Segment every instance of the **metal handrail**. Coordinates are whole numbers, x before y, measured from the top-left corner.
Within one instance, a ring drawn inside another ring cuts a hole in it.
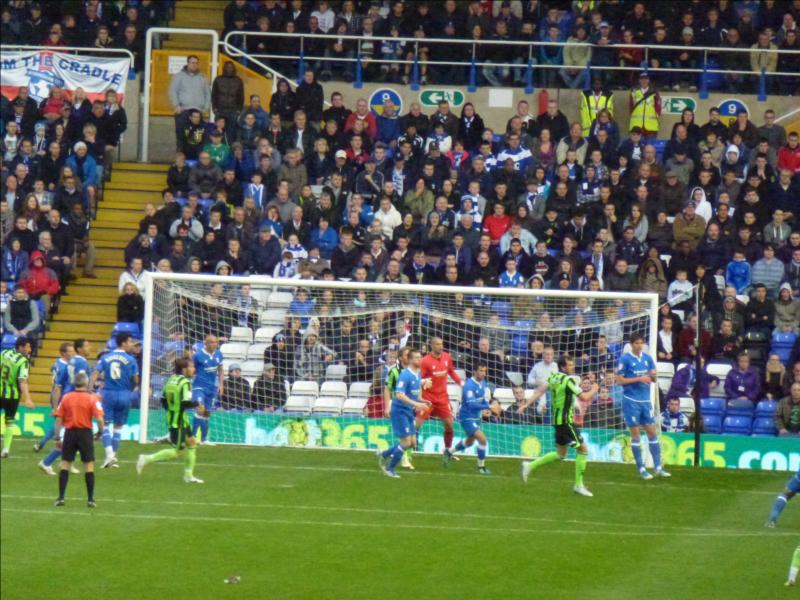
[[[486,39],[476,40],[465,38],[436,38],[394,37],[372,36],[377,41],[382,42],[388,40],[395,42],[405,42],[413,44],[424,43],[497,45],[502,46],[544,46],[585,47],[587,43],[540,41],[523,41],[513,40],[505,41]],[[225,37],[226,42],[231,36],[243,36],[246,40],[246,36],[290,38],[295,37],[312,37],[316,39],[341,39],[357,41],[364,40],[364,36],[344,34],[316,34],[312,36],[306,33],[242,31],[230,31]],[[721,48],[702,46],[692,46],[691,51],[706,51],[714,53],[725,52],[752,52],[753,48]],[[614,43],[612,48],[648,48],[640,44],[630,44]],[[800,50],[762,49],[762,51],[777,53],[800,54]],[[686,46],[658,45],[656,48],[670,50],[687,50]],[[595,44],[587,44],[593,47],[600,47]]]
[[[503,41],[487,39],[476,40],[470,39],[459,39],[395,37],[372,36],[376,44],[385,41],[404,42],[412,45],[414,50],[414,60],[402,59],[397,60],[369,59],[376,64],[394,64],[413,65],[418,59],[418,47],[420,43],[433,44],[453,44],[470,45],[473,49],[471,60],[461,61],[439,61],[425,60],[426,65],[443,66],[490,66],[508,68],[520,68],[525,66],[518,63],[475,62],[475,49],[479,46],[516,46],[527,49],[529,63],[533,57],[532,49],[536,47],[580,47],[603,48],[596,44],[586,43],[541,41],[521,41],[515,40]],[[616,50],[621,48],[644,49],[645,57],[643,66],[627,66],[617,65],[611,66],[591,65],[591,69],[632,71],[651,70],[655,72],[723,73],[745,75],[759,74],[759,71],[745,70],[657,67],[646,66],[649,52],[653,47],[647,45],[614,43],[611,47]],[[704,62],[707,62],[709,53],[716,54],[729,52],[750,53],[754,51],[778,54],[800,54],[800,50],[737,48],[719,48],[703,46],[690,47],[669,45],[658,45],[659,50],[704,52]],[[230,31],[222,41],[228,46],[234,46],[230,40],[238,35],[246,45],[247,37],[275,37],[279,38],[296,37],[300,39],[302,52],[303,40],[311,36],[303,33],[236,31]],[[358,63],[359,58],[329,57],[320,57],[304,55],[283,55],[257,54],[252,56],[263,58],[274,58],[280,60],[305,60]],[[356,35],[314,34],[313,39],[363,41],[365,37]],[[587,65],[556,64],[538,64],[534,65],[538,69],[584,69]],[[786,76],[800,76],[794,72],[765,71],[763,75]]]

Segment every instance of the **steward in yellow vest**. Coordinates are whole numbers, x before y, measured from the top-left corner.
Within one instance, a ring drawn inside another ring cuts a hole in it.
[[[649,138],[655,138],[658,134],[660,123],[660,116],[661,108],[660,97],[657,91],[650,86],[650,81],[648,73],[641,73],[639,77],[639,87],[632,90],[630,98],[630,117],[629,130],[635,127],[640,127],[643,131],[645,136]]]
[[[598,78],[594,78],[592,84],[592,90],[584,91],[581,96],[580,111],[580,117],[584,137],[589,137],[591,125],[597,117],[600,110],[607,109],[612,116],[614,112],[613,105],[613,97],[610,91],[603,91],[603,85],[602,80]]]

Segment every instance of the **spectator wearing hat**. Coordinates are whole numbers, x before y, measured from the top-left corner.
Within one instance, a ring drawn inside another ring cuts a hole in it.
[[[242,375],[242,369],[240,363],[232,363],[228,369],[228,376],[225,381],[223,391],[220,400],[221,407],[225,410],[248,410],[252,408],[251,403],[251,389],[250,384]]]
[[[73,154],[66,160],[65,164],[70,167],[75,175],[80,181],[85,197],[85,202],[92,211],[92,215],[96,209],[96,204],[97,188],[99,184],[97,176],[97,166],[93,157],[88,154],[88,147],[84,142],[80,141],[73,146]]]
[[[792,286],[789,282],[783,282],[779,289],[778,297],[775,303],[775,332],[793,332],[800,335],[800,299],[794,298],[794,294]]]
[[[679,182],[684,186],[688,186],[695,167],[694,161],[688,157],[688,149],[686,144],[681,143],[673,144],[673,155],[665,161],[665,168],[673,173]]]
[[[639,85],[631,91],[629,103],[630,113],[630,127],[640,127],[646,139],[657,137],[660,126],[661,105],[659,93],[651,86],[649,74],[643,71],[639,76]]]
[[[694,251],[705,233],[706,223],[703,218],[696,214],[696,203],[689,200],[681,214],[677,215],[673,223],[673,230],[676,247],[680,242],[684,241],[688,242],[689,248]]]

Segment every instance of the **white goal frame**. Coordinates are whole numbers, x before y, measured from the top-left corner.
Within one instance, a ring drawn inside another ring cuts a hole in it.
[[[262,287],[303,287],[311,289],[356,290],[379,292],[388,290],[398,292],[443,294],[443,293],[508,297],[513,296],[523,297],[527,296],[576,299],[580,297],[606,300],[615,299],[637,301],[649,306],[650,318],[648,338],[649,353],[655,357],[658,326],[659,297],[656,293],[558,290],[519,288],[503,288],[402,284],[366,283],[275,278],[267,276],[226,276],[151,272],[146,280],[141,382],[139,436],[140,443],[147,443],[148,420],[150,405],[151,364],[154,297],[155,288],[159,281],[182,281],[194,283],[248,285]],[[658,414],[657,382],[651,386],[651,399],[655,413]]]

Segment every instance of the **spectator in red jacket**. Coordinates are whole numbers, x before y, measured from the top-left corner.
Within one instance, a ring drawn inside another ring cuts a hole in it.
[[[510,215],[506,214],[505,205],[498,201],[494,206],[493,214],[487,216],[483,221],[483,231],[489,234],[491,238],[491,244],[494,246],[499,245],[501,239],[511,227],[512,219]]]
[[[799,136],[797,132],[791,132],[788,136],[788,140],[787,144],[779,149],[778,154],[778,172],[782,169],[787,169],[791,171],[796,179],[800,176],[800,149]]]
[[[41,299],[45,307],[45,319],[49,313],[51,299],[58,294],[60,290],[60,286],[58,278],[53,270],[45,266],[45,261],[41,251],[36,250],[32,252],[28,269],[22,273],[18,284],[25,289],[28,294],[32,299],[37,300]]]
[[[352,130],[354,125],[355,121],[360,120],[365,122],[366,127],[366,131],[371,140],[375,140],[377,136],[377,123],[374,114],[369,110],[369,106],[367,100],[362,98],[357,100],[356,105],[356,110],[348,116],[345,122],[344,132],[346,133]]]

